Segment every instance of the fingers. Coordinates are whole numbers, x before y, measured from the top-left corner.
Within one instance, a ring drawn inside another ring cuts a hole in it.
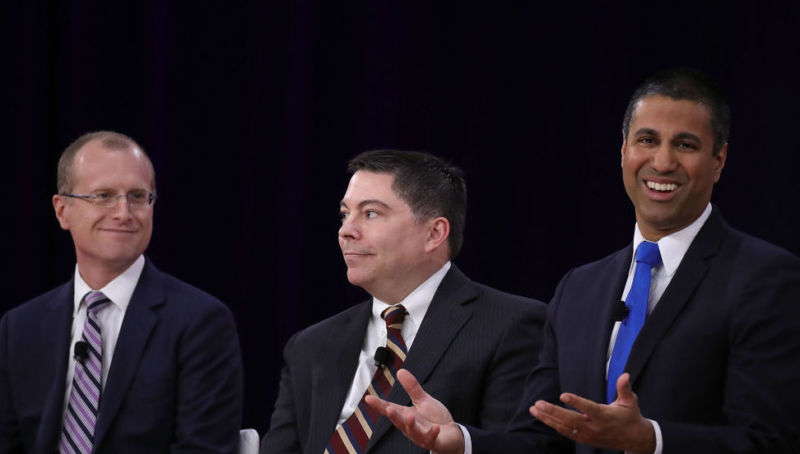
[[[531,414],[545,424],[566,437],[574,439],[577,434],[574,429],[583,423],[584,419],[583,415],[578,413],[541,400],[529,409]]]
[[[386,411],[386,415],[395,426],[400,430],[414,443],[426,449],[432,450],[434,446],[440,431],[440,426],[435,424],[430,424],[423,418],[417,418],[416,414],[411,408],[390,404],[385,407]]]
[[[365,402],[372,408],[380,414],[384,416],[387,416],[389,406],[393,404],[382,399],[376,396],[371,395],[367,395],[365,398]]]
[[[590,416],[599,415],[603,410],[604,406],[588,399],[576,395],[571,393],[564,393],[560,396],[560,400],[565,404],[574,408],[579,412]]]
[[[412,400],[412,403],[416,405],[418,401],[422,400],[429,397],[417,380],[410,372],[405,369],[400,369],[397,373],[397,378]]]

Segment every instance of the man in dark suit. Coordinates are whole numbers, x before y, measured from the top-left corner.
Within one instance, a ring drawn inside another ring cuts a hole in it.
[[[162,272],[142,256],[151,238],[156,179],[150,159],[132,139],[117,133],[104,131],[84,135],[66,149],[59,162],[58,193],[52,200],[60,226],[72,234],[77,261],[73,280],[6,313],[0,322],[0,453],[121,453],[236,452],[242,405],[242,370],[236,328],[230,311],[217,299]]]
[[[727,156],[728,110],[722,94],[705,76],[689,70],[671,70],[653,76],[635,91],[625,115],[621,155],[624,186],[636,210],[636,225],[633,244],[601,260],[569,271],[560,283],[549,306],[540,365],[527,382],[522,404],[505,434],[455,424],[445,408],[424,392],[409,374],[400,374],[401,382],[410,389],[415,408],[402,408],[375,399],[370,402],[419,444],[441,453],[501,453],[626,451],[632,453],[781,453],[798,452],[800,428],[800,297],[800,261],[788,252],[730,228],[710,201],[713,186],[719,179]],[[641,310],[642,324],[634,330],[637,310]]]
[[[342,223],[338,238],[347,268],[348,281],[365,289],[373,298],[293,335],[284,350],[285,364],[270,429],[262,441],[261,454],[370,452],[375,453],[423,453],[385,419],[365,408],[363,397],[366,391],[405,406],[410,397],[398,386],[392,386],[399,365],[414,372],[434,396],[447,404],[459,419],[487,429],[501,430],[513,413],[526,375],[535,367],[544,315],[543,303],[504,293],[469,280],[451,261],[461,247],[466,205],[466,188],[460,171],[432,155],[417,152],[374,151],[361,154],[350,162],[351,181],[341,202]],[[390,320],[393,314],[404,314],[399,321]]]

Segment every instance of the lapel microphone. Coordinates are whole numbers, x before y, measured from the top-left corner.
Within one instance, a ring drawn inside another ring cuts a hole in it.
[[[630,309],[626,305],[624,301],[619,301],[614,309],[614,315],[613,320],[622,322],[626,319],[630,312]]]
[[[88,358],[89,354],[88,355],[89,344],[84,341],[77,341],[74,346],[74,359],[78,361],[83,365]]]
[[[381,346],[376,349],[374,356],[375,365],[378,367],[383,366],[388,366],[391,360],[391,351],[386,346]]]

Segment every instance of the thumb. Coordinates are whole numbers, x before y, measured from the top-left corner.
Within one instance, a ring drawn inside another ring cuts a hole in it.
[[[629,373],[622,373],[618,379],[616,384],[618,397],[617,401],[622,404],[636,404],[637,398],[635,394],[632,389],[632,386],[630,382],[630,377]]]

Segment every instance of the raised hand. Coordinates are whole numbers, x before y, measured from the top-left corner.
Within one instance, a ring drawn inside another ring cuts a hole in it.
[[[564,436],[581,443],[603,449],[621,450],[633,453],[651,454],[655,448],[655,434],[652,424],[641,415],[638,405],[638,400],[631,387],[629,374],[623,373],[617,381],[617,400],[608,405],[597,403],[571,393],[565,393],[560,396],[560,401],[576,410],[564,408],[541,400],[536,402],[529,410],[532,415]]]
[[[389,418],[396,427],[403,432],[405,436],[420,447],[442,454],[460,454],[464,452],[464,441],[462,432],[445,406],[425,392],[413,375],[405,369],[400,369],[396,377],[410,397],[412,402],[412,407],[402,406],[386,401],[375,396],[366,396],[366,403],[381,414]]]

